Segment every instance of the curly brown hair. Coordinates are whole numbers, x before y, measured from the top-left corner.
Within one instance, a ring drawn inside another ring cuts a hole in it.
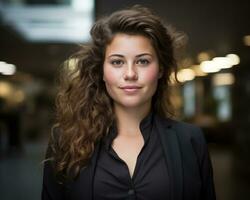
[[[112,40],[117,33],[123,33],[133,35],[142,35],[148,38],[151,42],[156,51],[159,62],[163,75],[159,80],[157,89],[152,100],[152,107],[160,116],[169,117],[171,114],[170,94],[169,92],[170,76],[173,71],[176,72],[176,62],[174,54],[174,36],[169,27],[164,24],[159,17],[147,8],[140,6],[133,6],[133,7],[115,12],[109,16],[97,20],[90,31],[92,39],[91,43],[82,46],[81,50],[71,57],[62,71],[59,83],[59,91],[56,100],[56,127],[58,134],[54,134],[49,145],[51,152],[50,157],[52,158],[56,174],[65,178],[76,178],[79,174],[81,169],[87,166],[96,145],[103,136],[107,134],[111,126],[115,122],[115,118],[112,105],[112,100],[107,93],[103,79],[103,66],[106,47]]]

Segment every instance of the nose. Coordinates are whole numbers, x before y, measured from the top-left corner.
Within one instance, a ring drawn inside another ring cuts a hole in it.
[[[137,70],[136,69],[134,65],[132,64],[128,64],[124,73],[124,79],[127,80],[137,80],[138,78]]]

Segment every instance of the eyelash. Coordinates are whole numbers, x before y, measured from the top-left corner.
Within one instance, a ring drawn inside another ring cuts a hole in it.
[[[148,65],[150,62],[148,59],[140,59],[136,61],[136,64],[144,66]],[[122,60],[111,60],[110,63],[111,64],[114,66],[120,66],[124,64],[124,61]]]
[[[135,63],[138,63],[140,65],[148,65],[150,63],[149,60],[145,59],[140,59]]]
[[[119,66],[125,63],[121,60],[112,60],[110,63],[115,66]],[[119,63],[119,64],[118,65],[118,63]]]

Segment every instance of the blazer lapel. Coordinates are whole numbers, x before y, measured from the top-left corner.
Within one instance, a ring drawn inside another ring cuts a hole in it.
[[[155,118],[155,127],[158,134],[162,143],[163,148],[167,166],[169,172],[170,184],[170,192],[171,200],[182,200],[183,192],[183,176],[182,161],[179,143],[175,130],[172,129],[171,121],[162,118],[156,115]],[[96,167],[97,159],[100,148],[100,141],[96,146],[90,163],[87,167],[82,170],[77,180],[73,182],[73,183],[69,185],[69,190],[70,190],[68,199],[81,200],[83,199],[88,200],[93,200],[93,184],[94,172]]]
[[[167,120],[162,118],[158,116],[155,116],[155,123],[156,129],[159,135],[160,139],[162,143],[163,149],[165,155],[167,167],[169,172],[170,184],[170,192],[171,200],[182,200],[183,190],[183,175],[182,160],[179,143],[177,135],[171,124],[171,121],[167,119]]]

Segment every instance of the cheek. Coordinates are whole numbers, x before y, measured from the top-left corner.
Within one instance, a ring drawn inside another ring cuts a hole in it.
[[[144,74],[144,80],[151,83],[157,83],[160,75],[159,72],[158,68],[149,68]]]
[[[109,67],[108,66],[104,66],[103,73],[103,80],[105,81],[106,85],[111,85],[116,83],[117,82],[117,78],[118,76],[117,72],[113,70]]]

